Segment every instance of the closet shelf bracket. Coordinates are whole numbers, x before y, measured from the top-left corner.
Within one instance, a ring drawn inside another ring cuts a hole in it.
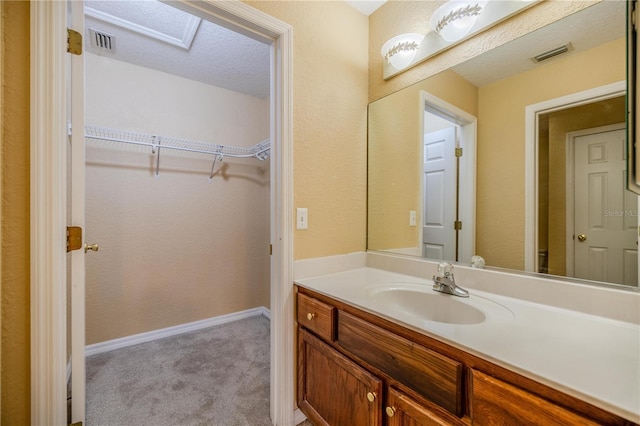
[[[216,154],[214,157],[210,173],[209,180],[212,180],[214,175],[214,170],[216,162],[217,161],[223,162],[223,155],[221,152],[223,148],[221,145],[220,153]]]

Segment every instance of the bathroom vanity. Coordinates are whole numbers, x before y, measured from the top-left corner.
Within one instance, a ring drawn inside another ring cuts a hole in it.
[[[638,354],[638,325],[551,307],[475,290],[468,299],[433,292],[430,280],[365,267],[314,278],[296,280],[297,362],[297,399],[299,407],[315,425],[387,425],[391,426],[521,424],[551,425],[596,424],[617,425],[636,424],[640,406]]]

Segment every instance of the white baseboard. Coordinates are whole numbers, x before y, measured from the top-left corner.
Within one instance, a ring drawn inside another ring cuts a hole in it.
[[[298,425],[307,419],[305,415],[300,409],[296,409],[294,412],[294,425]]]
[[[166,328],[115,339],[86,346],[85,351],[85,356],[90,356],[159,339],[177,335],[243,319],[261,315],[270,319],[270,311],[264,307],[259,307],[224,315],[219,316]],[[70,373],[70,364],[68,370],[68,376]]]

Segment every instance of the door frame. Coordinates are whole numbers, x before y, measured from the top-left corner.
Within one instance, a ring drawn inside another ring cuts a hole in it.
[[[31,47],[30,122],[31,235],[30,239],[31,383],[31,424],[67,424],[66,375],[66,225],[67,196],[66,55],[67,2],[60,2],[32,2],[30,24]],[[271,242],[274,250],[271,259],[271,420],[276,425],[292,425],[295,404],[294,391],[293,272],[293,170],[292,39],[293,31],[291,26],[239,1],[188,0],[181,2],[191,10],[198,10],[216,22],[258,39],[270,40],[272,45],[271,114]]]
[[[461,262],[470,262],[472,257],[475,253],[476,231],[476,155],[477,133],[477,118],[471,114],[421,89],[420,93],[419,138],[419,152],[422,154],[418,156],[420,175],[419,200],[420,206],[424,206],[424,172],[423,168],[424,134],[424,114],[428,106],[431,112],[435,111],[442,117],[459,126],[460,130],[456,143],[456,147],[463,147],[463,153],[459,165],[460,172],[459,181],[459,195],[458,204],[466,207],[460,212],[460,219],[463,224],[459,236],[459,245],[458,256]],[[419,233],[419,240],[420,254],[423,249],[422,229]]]
[[[620,81],[529,105],[525,106],[525,175],[525,197],[524,214],[525,218],[524,261],[524,271],[529,272],[538,272],[538,267],[538,169],[539,160],[538,155],[538,123],[539,115],[551,112],[587,104],[602,100],[608,99],[626,94],[627,88],[626,80]]]

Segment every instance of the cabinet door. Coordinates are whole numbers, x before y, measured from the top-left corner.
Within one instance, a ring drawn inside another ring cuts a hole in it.
[[[390,387],[388,394],[385,411],[388,418],[387,425],[390,426],[447,426],[459,424],[457,421],[451,418],[446,418],[442,415],[419,403],[400,391]]]
[[[480,372],[472,369],[472,406],[471,415],[473,425],[492,425],[523,424],[541,426],[596,425],[596,423],[526,391]]]
[[[341,426],[381,426],[381,409],[382,382],[331,347],[304,330],[300,330],[299,335],[298,368],[298,406],[316,426],[320,425]]]

